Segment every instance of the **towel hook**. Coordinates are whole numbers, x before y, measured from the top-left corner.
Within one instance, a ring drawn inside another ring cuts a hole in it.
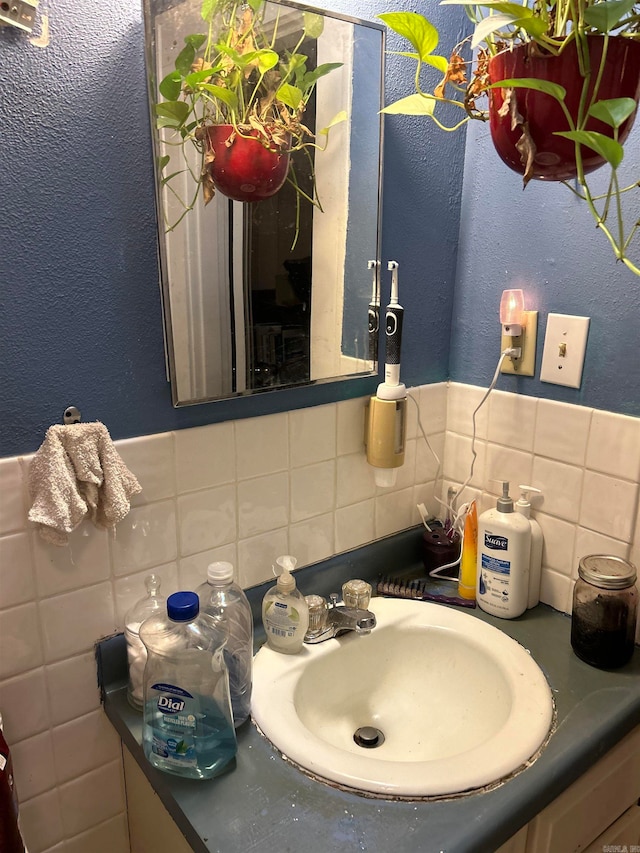
[[[70,406],[65,409],[63,416],[63,422],[65,425],[79,423],[81,420],[81,411],[74,406]]]

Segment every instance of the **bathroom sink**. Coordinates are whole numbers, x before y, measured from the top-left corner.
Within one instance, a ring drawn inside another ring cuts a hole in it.
[[[454,795],[491,785],[525,767],[539,752],[549,734],[553,718],[552,694],[544,675],[529,653],[513,639],[475,616],[442,605],[410,600],[373,598],[369,609],[376,613],[377,625],[369,635],[346,634],[314,646],[306,645],[299,655],[284,655],[263,646],[254,659],[252,716],[259,729],[285,757],[312,775],[339,786],[376,796],[416,798]]]

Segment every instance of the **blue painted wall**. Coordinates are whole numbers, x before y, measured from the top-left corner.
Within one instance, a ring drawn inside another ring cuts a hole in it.
[[[3,83],[0,101],[0,264],[3,304],[0,314],[0,456],[35,451],[50,423],[59,422],[64,407],[75,403],[88,419],[103,419],[115,438],[158,432],[342,399],[372,391],[376,380],[336,383],[174,410],[164,372],[149,124],[145,87],[142,20],[137,0],[108,4],[59,0],[51,6],[51,44],[45,49],[32,46],[24,33],[0,27],[0,67]],[[388,117],[385,128],[383,261],[394,257],[401,265],[401,300],[406,309],[402,378],[409,385],[452,379],[486,385],[493,372],[499,349],[497,313],[500,291],[521,277],[526,283],[528,307],[540,309],[542,330],[547,311],[588,314],[592,320],[583,387],[579,392],[526,379],[501,378],[501,388],[640,415],[640,362],[637,349],[640,281],[615,263],[587,215],[563,188],[531,185],[523,195],[518,177],[504,168],[493,154],[484,128],[472,127],[468,135],[463,204],[460,208],[464,134],[446,135],[426,120]],[[406,59],[389,57],[386,81],[388,102],[408,93],[410,85]],[[392,4],[365,0],[327,0],[327,8],[369,19]],[[456,21],[445,46],[456,42],[463,19],[458,10],[428,7],[435,23]],[[640,127],[626,145],[634,176],[638,174]],[[398,0],[391,7],[425,10],[425,3]],[[454,299],[455,267],[461,209],[459,265]],[[454,335],[449,346],[452,311]],[[390,37],[388,48],[400,47]]]
[[[638,347],[640,319],[640,278],[616,261],[604,235],[597,230],[586,206],[564,186],[532,181],[523,192],[521,178],[502,164],[492,146],[488,128],[474,121],[468,130],[449,374],[453,380],[487,386],[493,375],[500,352],[499,302],[502,289],[516,286],[525,289],[525,308],[539,310],[536,378],[501,376],[500,389],[640,416],[640,356]],[[582,386],[577,390],[538,381],[548,312],[591,317]],[[626,142],[621,187],[640,178],[640,120]],[[629,224],[640,219],[640,189],[627,195],[624,203]],[[640,236],[637,232],[629,255],[640,264]],[[600,172],[591,175],[600,192],[606,189]]]
[[[86,420],[103,419],[116,439],[309,405],[368,393],[375,388],[375,379],[324,385],[174,410],[165,376],[156,254],[156,230],[149,123],[144,74],[143,31],[139,0],[102,3],[85,0],[58,0],[50,6],[51,44],[45,48],[33,47],[24,32],[0,27],[0,135],[0,266],[4,301],[0,319],[1,374],[0,379],[0,456],[35,451],[50,423],[59,422],[66,405],[78,405]],[[447,378],[463,158],[464,135],[444,139],[437,129],[418,121],[399,118],[387,121],[385,164],[383,259],[394,258],[401,263],[402,300],[407,310],[402,372],[407,385],[439,381]],[[406,60],[390,57],[387,72],[388,100],[407,94]],[[383,2],[334,0],[326,8],[370,19],[389,5]],[[415,3],[399,0],[393,8],[415,8]]]

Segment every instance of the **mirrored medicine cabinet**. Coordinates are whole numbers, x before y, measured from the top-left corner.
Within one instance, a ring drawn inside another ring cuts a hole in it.
[[[174,405],[181,406],[351,377],[375,375],[377,330],[372,331],[370,304],[379,300],[382,127],[384,32],[380,25],[282,0],[253,0],[243,6],[257,16],[282,64],[295,53],[306,55],[305,74],[330,64],[331,72],[317,78],[302,117],[314,143],[290,154],[292,164],[282,189],[259,201],[237,201],[217,191],[205,206],[201,191],[186,213],[203,166],[203,155],[195,146],[179,145],[185,134],[159,120],[160,82],[175,70],[177,57],[192,37],[216,23],[202,21],[205,8],[218,7],[220,15],[236,4],[221,0],[181,0],[144,0],[148,77],[154,145],[161,281],[168,363]],[[318,197],[314,206],[294,185],[306,195]]]

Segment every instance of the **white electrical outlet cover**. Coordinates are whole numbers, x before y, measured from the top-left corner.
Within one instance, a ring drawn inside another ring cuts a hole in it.
[[[581,384],[590,318],[586,317],[549,313],[547,322],[540,376],[541,381],[575,388],[579,388]]]

